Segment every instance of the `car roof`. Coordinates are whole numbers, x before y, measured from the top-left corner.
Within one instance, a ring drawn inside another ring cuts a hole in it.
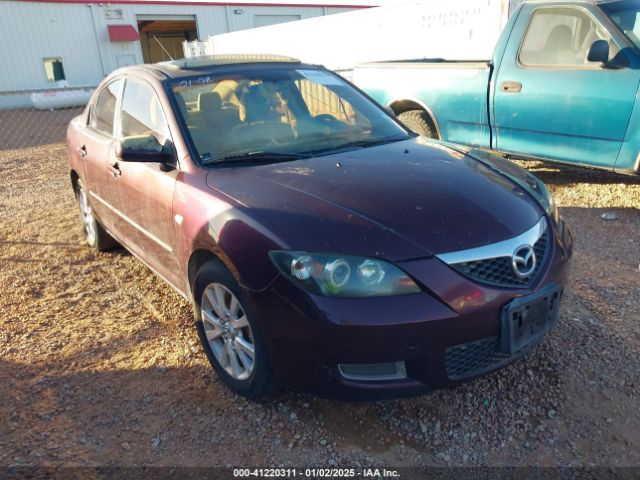
[[[188,58],[153,64],[138,65],[128,68],[129,72],[135,69],[141,69],[164,78],[177,78],[196,75],[200,75],[204,72],[209,72],[213,73],[218,70],[227,70],[230,68],[241,70],[248,68],[254,69],[259,66],[266,68],[277,66],[303,66],[300,60],[290,57],[276,55],[258,54],[237,54],[235,55],[213,55]]]

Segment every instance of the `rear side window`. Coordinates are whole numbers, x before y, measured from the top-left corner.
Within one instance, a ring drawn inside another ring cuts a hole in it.
[[[562,66],[587,67],[595,65],[587,61],[588,52],[592,44],[598,40],[605,40],[609,42],[611,59],[619,50],[606,31],[585,12],[575,9],[547,8],[536,10],[532,18],[522,43],[519,58],[521,64],[527,66]]]
[[[107,135],[113,136],[114,117],[116,109],[117,101],[121,93],[123,83],[120,79],[110,83],[101,90],[96,99],[90,117],[90,127]]]
[[[133,78],[128,78],[125,87],[120,117],[121,121],[121,137],[145,136],[152,135],[163,145],[170,136],[167,121],[156,93],[150,85],[143,81]]]

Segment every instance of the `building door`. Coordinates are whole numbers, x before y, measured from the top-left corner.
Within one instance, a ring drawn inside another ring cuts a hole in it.
[[[184,41],[192,41],[197,39],[197,30],[196,17],[191,15],[169,16],[160,16],[138,15],[137,18],[138,29],[141,39],[141,46],[144,63],[154,63],[182,58],[184,57],[183,47],[182,45]]]

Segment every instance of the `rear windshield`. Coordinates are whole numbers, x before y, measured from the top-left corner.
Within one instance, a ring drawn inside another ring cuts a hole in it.
[[[173,80],[170,85],[192,142],[202,163],[223,162],[229,158],[248,153],[265,151],[292,154],[325,153],[351,145],[402,140],[412,136],[381,109],[340,77],[326,70],[303,67],[253,71],[230,75],[207,75]]]

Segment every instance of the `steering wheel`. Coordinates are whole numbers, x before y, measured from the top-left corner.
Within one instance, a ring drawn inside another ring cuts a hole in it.
[[[333,130],[342,130],[346,129],[346,125],[341,121],[337,119],[332,115],[328,114],[320,114],[313,117],[313,120],[316,121]]]

